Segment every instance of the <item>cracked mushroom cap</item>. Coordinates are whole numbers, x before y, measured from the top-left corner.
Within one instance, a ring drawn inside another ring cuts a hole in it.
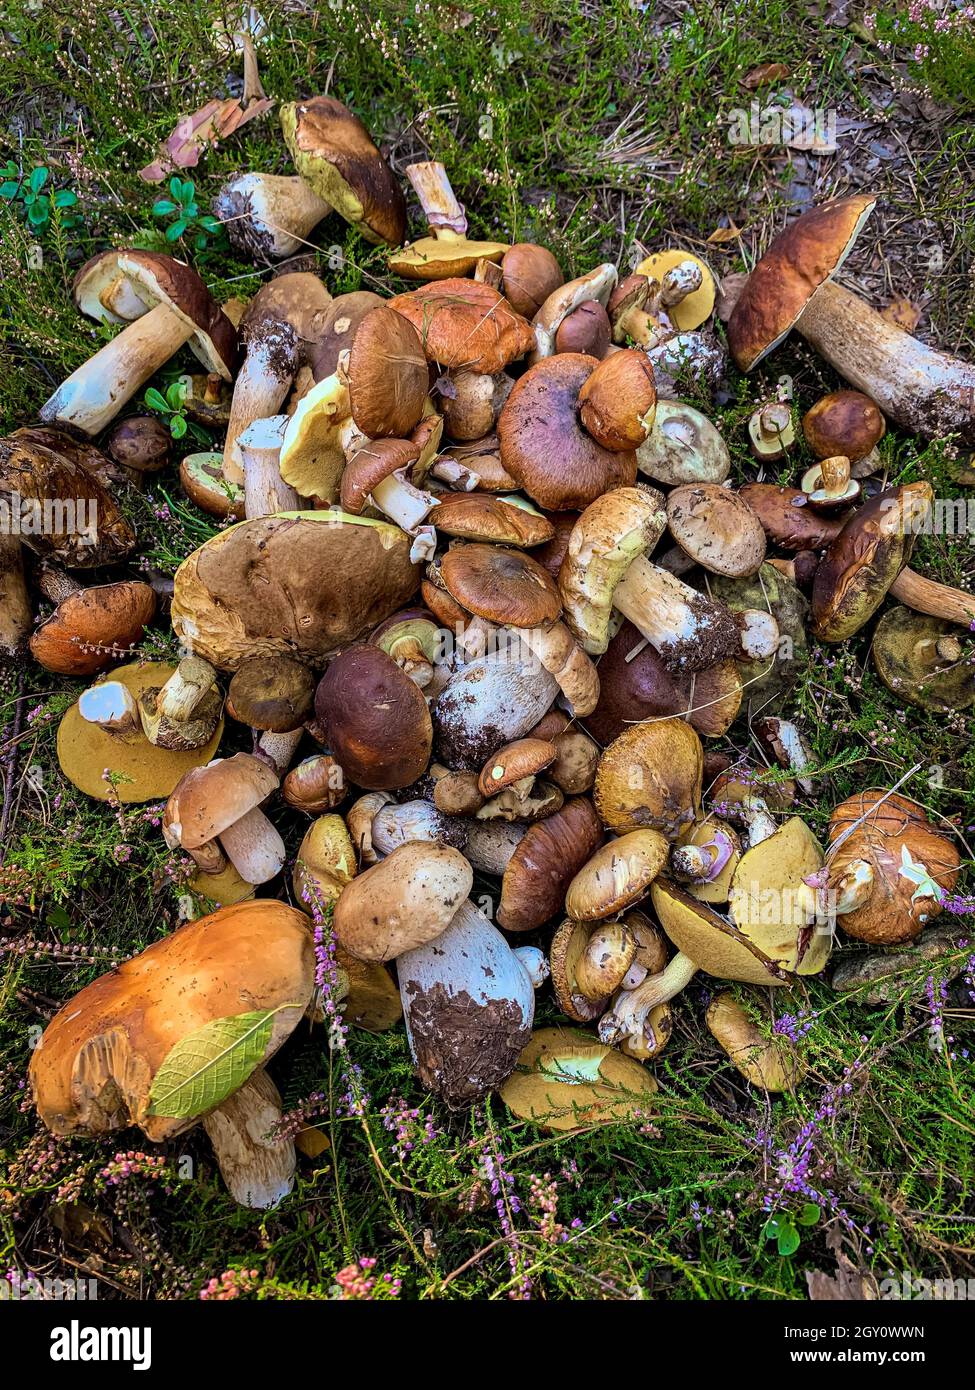
[[[258,1066],[269,1059],[295,1029],[316,987],[314,947],[307,916],[275,900],[253,900],[226,907],[180,928],[86,986],[51,1020],[31,1058],[30,1077],[37,1110],[45,1125],[56,1135],[100,1135],[136,1123],[152,1142],[163,1142],[191,1127],[200,1116],[174,1117],[153,1113],[151,1090],[155,1076],[173,1048],[210,1023],[246,1013],[276,1010]]]
[[[635,830],[609,841],[598,849],[572,880],[566,893],[565,908],[570,918],[585,922],[600,921],[632,906],[644,896],[654,878],[667,864],[669,845],[665,837],[656,830]]]
[[[759,519],[739,493],[715,484],[688,484],[676,488],[668,495],[666,503],[668,526],[679,547],[706,570],[730,577],[746,577],[757,572],[765,559],[766,537]]]
[[[340,500],[343,510],[357,516],[366,508],[374,488],[398,472],[410,471],[420,458],[420,447],[410,440],[386,438],[364,440],[349,457],[341,477]]]
[[[825,395],[804,415],[802,423],[804,435],[813,454],[820,459],[843,455],[855,462],[865,457],[882,439],[886,431],[886,422],[878,406],[864,393],[850,389],[843,389]]]
[[[518,498],[510,498],[487,492],[447,492],[440,494],[435,519],[438,533],[462,540],[528,548],[549,543],[555,533],[554,524],[532,506]]]
[[[871,653],[875,669],[888,689],[900,700],[919,707],[939,712],[967,709],[975,702],[975,673],[962,642],[968,635],[963,628],[899,605],[884,613],[874,629]]]
[[[480,773],[477,786],[483,797],[490,798],[525,778],[533,778],[550,766],[556,759],[558,751],[554,744],[544,739],[533,737],[526,737],[508,744],[488,759]]]
[[[256,729],[277,732],[288,732],[301,728],[312,713],[315,679],[306,664],[286,656],[272,656],[243,662],[235,673],[228,686],[226,708],[233,718]]]
[[[501,262],[503,292],[514,311],[530,321],[548,297],[565,282],[563,273],[554,255],[544,247],[529,243],[517,243],[507,249]]]
[[[71,676],[87,676],[102,670],[137,645],[156,611],[156,596],[151,587],[141,581],[127,580],[78,590],[67,595],[31,635],[29,645],[34,659],[48,671]]]
[[[163,799],[169,796],[185,773],[208,762],[216,753],[224,728],[222,714],[209,741],[201,747],[179,751],[153,746],[140,729],[131,741],[124,741],[82,717],[77,700],[63,715],[57,736],[57,756],[62,771],[69,781],[87,796],[100,801],[117,800],[127,805]],[[146,690],[163,686],[177,668],[169,663],[134,662],[106,674],[106,679],[123,685],[137,702]],[[102,775],[107,770],[114,776],[111,782]]]
[[[626,348],[603,358],[584,383],[579,393],[580,413],[583,426],[599,445],[613,452],[622,452],[636,449],[645,442],[653,427],[656,408],[656,391],[652,364],[645,353]]]
[[[602,839],[602,830],[592,805],[586,798],[568,799],[559,811],[529,827],[511,856],[503,876],[501,900],[497,915],[498,924],[508,932],[530,932],[564,911],[564,893],[575,874],[596,850]]]
[[[410,539],[398,526],[338,512],[315,511],[278,514],[246,521],[217,534],[186,559],[177,571],[172,606],[173,629],[182,642],[223,670],[235,670],[245,659],[282,654],[294,656],[312,666],[319,665],[327,654],[356,640],[413,598],[419,581],[419,567],[410,560]]]
[[[776,237],[749,276],[727,326],[728,343],[735,363],[742,372],[749,372],[788,335],[816,290],[839,269],[876,204],[876,197],[858,195],[826,202],[801,215]]]
[[[350,782],[367,789],[386,790],[406,787],[423,775],[431,759],[433,731],[429,708],[418,686],[391,657],[375,645],[363,645],[343,651],[332,661],[318,685],[315,697],[315,713],[325,730],[333,755]]]
[[[98,322],[120,324],[135,320],[159,304],[167,305],[193,332],[188,345],[207,371],[219,374],[226,381],[232,380],[238,366],[239,350],[237,329],[219,306],[196,271],[170,256],[137,249],[121,249],[101,252],[86,262],[76,274],[73,287],[74,299],[80,311]]]
[[[646,439],[637,449],[637,466],[639,472],[655,481],[670,486],[698,483],[719,484],[727,479],[731,471],[730,453],[719,431],[707,417],[690,405],[674,400],[658,400],[652,429]]]
[[[836,539],[832,542],[817,569],[812,592],[812,634],[821,641],[841,642],[859,630],[879,607],[892,583],[910,558],[916,535],[930,511],[934,495],[930,483],[918,482],[880,492],[851,516]]]
[[[845,879],[857,863],[865,863],[872,871],[870,894],[862,904],[836,917],[846,934],[871,943],[889,946],[912,940],[943,910],[939,895],[953,892],[961,861],[954,842],[935,828],[921,805],[904,796],[870,789],[847,799],[835,808],[829,823],[829,888],[842,897]],[[841,845],[838,840],[850,830]]]
[[[823,549],[834,541],[842,530],[847,518],[822,512],[809,505],[807,496],[801,489],[765,483],[745,483],[737,494],[758,518],[768,539],[779,548],[792,552]]]
[[[598,768],[593,793],[596,808],[603,822],[619,834],[643,828],[656,829],[672,839],[678,835],[682,827],[695,819],[700,803],[703,774],[703,751],[700,739],[692,727],[682,719],[670,718],[630,726],[605,749]]]
[[[580,392],[598,364],[597,359],[581,353],[567,352],[540,360],[521,377],[512,390],[497,422],[502,465],[539,506],[552,511],[581,510],[609,489],[633,484],[636,479],[636,457],[632,449],[614,452],[601,446],[583,427],[579,417]]]
[[[475,372],[494,376],[533,348],[535,340],[531,325],[513,310],[499,292],[483,282],[464,279],[445,279],[424,285],[411,292],[395,296],[387,302],[387,307],[407,319],[419,335],[427,361],[438,364],[445,370]]]
[[[317,195],[357,229],[372,244],[401,245],[406,233],[406,199],[390,168],[360,120],[334,97],[319,96],[281,106],[282,132],[297,171]]]
[[[420,421],[429,386],[429,370],[418,332],[405,317],[384,306],[375,309],[362,320],[355,334],[348,369],[351,410],[356,426],[370,439],[389,437],[404,440]]]
[[[443,557],[440,568],[441,579],[449,595],[468,611],[493,623],[528,628],[552,625],[560,616],[561,606],[557,587],[549,574],[535,561],[520,551],[484,544],[453,545]]]
[[[353,879],[342,892],[334,908],[333,921],[337,942],[353,956],[365,961],[388,961],[436,939],[446,930],[473,887],[473,870],[458,849],[428,841],[417,841],[401,845],[375,865]]]
[[[558,1027],[536,1031],[518,1059],[517,1068],[501,1087],[500,1096],[517,1117],[530,1120],[543,1129],[570,1132],[598,1124],[620,1123],[648,1113],[658,1084],[644,1066],[600,1042],[593,1034],[577,1029]]]
[[[261,804],[278,788],[278,776],[265,762],[249,754],[238,753],[228,758],[216,759],[204,766],[196,767],[184,774],[170,796],[163,817],[163,834],[168,844],[189,850],[197,849],[211,841]]]
[[[832,935],[828,922],[817,919],[814,895],[804,882],[822,868],[825,859],[821,847],[800,817],[794,815],[778,827],[775,833],[745,851],[733,875],[728,911],[732,922],[779,967],[803,975],[820,973],[830,954]]]

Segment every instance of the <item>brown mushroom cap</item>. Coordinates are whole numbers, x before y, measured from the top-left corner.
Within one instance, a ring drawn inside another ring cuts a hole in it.
[[[287,733],[302,727],[313,711],[314,679],[308,667],[295,659],[281,655],[247,660],[240,665],[229,684],[226,704],[227,712],[235,719],[256,729]]]
[[[700,803],[703,773],[703,751],[697,732],[683,720],[671,718],[629,727],[606,748],[598,768],[593,794],[596,808],[605,824],[618,833],[644,828],[656,829],[673,839],[683,826],[694,819]]]
[[[898,605],[884,613],[874,629],[871,652],[875,669],[888,689],[901,701],[937,712],[967,709],[975,702],[975,672],[961,643],[967,634],[958,626]]]
[[[549,295],[564,283],[564,275],[554,255],[544,247],[529,243],[516,243],[505,252],[501,262],[503,292],[514,311],[528,320],[532,319]]]
[[[579,921],[598,921],[631,907],[644,896],[652,881],[667,864],[669,845],[664,836],[654,829],[631,831],[602,845],[573,878],[566,892],[565,907],[569,917]]]
[[[365,440],[350,456],[342,474],[340,496],[341,507],[348,513],[358,515],[365,509],[371,493],[383,481],[400,471],[411,469],[420,457],[420,448],[410,440],[382,438]]]
[[[361,322],[355,335],[348,369],[351,410],[356,426],[370,439],[389,437],[400,439],[406,438],[420,420],[429,387],[429,370],[417,330],[403,316],[384,306],[373,310]]]
[[[126,804],[157,800],[168,797],[186,772],[206,763],[215,756],[223,731],[224,723],[221,717],[211,739],[201,747],[181,752],[154,747],[141,733],[130,742],[124,742],[82,717],[76,701],[63,716],[57,735],[58,763],[67,779],[86,795],[101,801],[118,800]],[[177,668],[170,663],[136,663],[119,667],[110,674],[110,679],[125,686],[136,701],[147,688],[163,686]],[[107,770],[116,775],[110,784],[102,775]]]
[[[53,425],[36,424],[19,428],[11,433],[10,440],[26,447],[38,445],[61,457],[79,465],[109,491],[125,483],[125,476],[110,458],[87,439],[76,438],[65,430]]]
[[[318,815],[331,810],[343,800],[347,791],[344,775],[338,763],[330,754],[320,753],[306,758],[289,770],[283,780],[281,788],[283,798],[289,805],[307,814]]]
[[[648,1113],[658,1083],[640,1063],[626,1057],[582,1030],[558,1027],[536,1031],[518,1059],[517,1068],[501,1087],[500,1095],[514,1115],[531,1120],[543,1129],[570,1132],[596,1124],[621,1122]]]
[[[757,572],[765,558],[766,538],[760,520],[739,493],[715,484],[687,484],[674,489],[667,497],[667,515],[670,531],[682,550],[708,571],[732,577],[744,577]]]
[[[561,609],[557,587],[548,572],[528,556],[515,550],[481,544],[453,545],[442,558],[440,573],[448,593],[469,612],[495,623],[530,628],[549,625],[558,619]]]
[[[484,798],[490,798],[524,778],[532,778],[550,766],[556,760],[557,748],[550,742],[541,738],[527,737],[515,741],[502,748],[486,762],[479,776],[479,789]]]
[[[104,669],[137,645],[156,611],[156,596],[151,586],[132,579],[75,591],[62,600],[54,611],[30,636],[30,650],[36,661],[47,670],[69,676],[88,676]]]
[[[171,794],[164,813],[163,828],[168,840],[188,850],[197,849],[211,841],[260,805],[278,786],[278,775],[262,760],[244,752],[229,757],[215,760],[204,766],[198,766],[185,773]]]
[[[244,492],[242,487],[223,477],[222,468],[223,454],[217,451],[205,451],[186,455],[179,464],[179,476],[183,490],[190,500],[208,514],[225,520],[243,520],[245,508]]]
[[[105,441],[109,454],[119,465],[143,473],[153,473],[163,468],[168,461],[172,440],[169,429],[155,416],[131,416],[114,422]]]
[[[583,426],[602,447],[614,452],[634,450],[645,441],[653,426],[656,407],[656,391],[652,364],[645,353],[627,348],[605,357],[583,384],[579,393],[580,413]]]
[[[424,285],[414,291],[393,297],[386,304],[409,321],[420,337],[427,360],[450,370],[465,370],[493,375],[532,349],[536,341],[530,324],[513,311],[497,290],[482,282],[463,279],[446,279]]]
[[[409,786],[425,772],[430,761],[433,733],[429,709],[418,687],[385,652],[376,646],[366,645],[346,650],[333,660],[319,684],[315,697],[315,713],[325,729],[334,756],[351,782],[368,789],[394,789]]]
[[[375,309],[383,306],[386,302],[373,292],[361,290],[338,296],[332,299],[324,315],[317,340],[307,346],[306,353],[316,384],[335,374],[341,352],[351,351],[358,328],[367,316]]]
[[[276,1010],[261,1062],[271,1057],[295,1028],[313,994],[315,983],[314,947],[306,916],[275,900],[255,900],[232,905],[181,927],[85,987],[51,1020],[31,1058],[30,1078],[38,1114],[55,1135],[100,1135],[134,1122],[155,1142],[163,1142],[195,1124],[198,1117],[174,1118],[150,1113],[150,1090],[156,1073],[175,1045],[208,1024],[246,1012]]]
[[[535,929],[563,911],[565,891],[575,874],[596,850],[602,839],[602,831],[591,803],[583,798],[570,798],[555,814],[529,827],[510,859],[503,878],[501,903],[497,915],[498,924],[508,932],[523,932]]]
[[[464,540],[530,548],[550,541],[556,532],[552,522],[528,505],[492,493],[474,492],[447,492],[440,495],[434,519],[439,533]]]
[[[355,640],[414,597],[420,570],[410,560],[410,538],[395,525],[336,512],[311,511],[257,518],[224,530],[190,555],[177,570],[172,608],[173,631],[199,654],[221,669],[234,670],[247,658],[283,653],[316,665],[330,652]]]
[[[749,1083],[769,1093],[792,1091],[803,1079],[805,1069],[799,1057],[790,1053],[787,1041],[783,1038],[768,1038],[752,1021],[730,991],[722,991],[713,998],[707,1009],[705,1017],[708,1028],[738,1070]]]
[[[360,120],[335,97],[319,96],[281,106],[282,130],[296,169],[316,194],[359,230],[367,241],[397,246],[403,241],[406,229],[406,207],[404,195],[390,168]]]
[[[880,408],[867,396],[857,390],[843,389],[824,396],[804,415],[802,423],[806,441],[816,457],[821,459],[843,454],[853,462],[863,459],[885,435],[886,423]]]
[[[353,879],[342,892],[334,908],[333,922],[337,940],[351,955],[366,961],[387,961],[436,939],[446,930],[473,887],[473,870],[459,850],[433,842],[415,841],[400,846],[378,863]]]
[[[762,483],[745,483],[737,494],[758,518],[769,540],[782,549],[790,551],[819,550],[832,543],[843,528],[847,517],[828,514],[809,506],[807,496],[801,489]]]
[[[605,357],[612,340],[612,328],[607,311],[598,300],[587,300],[567,315],[556,330],[555,345],[556,353],[586,353],[598,359]]]
[[[829,201],[804,213],[777,236],[749,276],[727,326],[728,342],[734,361],[741,371],[750,371],[788,335],[814,292],[838,270],[875,205],[876,198],[860,195]]]
[[[539,361],[518,380],[498,419],[502,465],[537,504],[552,511],[581,510],[608,489],[634,484],[636,477],[636,455],[631,451],[613,452],[600,446],[579,421],[579,395],[597,364],[596,359],[583,354],[565,352]]]

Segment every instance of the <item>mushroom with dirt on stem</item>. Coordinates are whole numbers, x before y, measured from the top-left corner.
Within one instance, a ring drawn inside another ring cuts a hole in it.
[[[316,226],[331,212],[331,208],[302,177],[251,172],[235,175],[222,185],[211,204],[213,214],[225,228],[231,245],[245,255],[267,261],[284,259],[299,252]]]

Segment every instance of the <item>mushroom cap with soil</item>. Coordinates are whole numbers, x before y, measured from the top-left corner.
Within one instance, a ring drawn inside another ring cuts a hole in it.
[[[122,580],[85,589],[70,589],[58,603],[53,613],[38,626],[30,637],[30,651],[35,660],[48,671],[69,676],[88,676],[101,671],[130,652],[140,641],[156,610],[156,596],[149,584],[136,580]]]
[[[669,486],[697,483],[721,484],[727,479],[731,471],[731,458],[726,444],[714,424],[696,408],[677,400],[658,400],[653,426],[647,438],[637,449],[637,465],[639,472],[654,481]]]
[[[472,889],[474,873],[465,857],[455,848],[430,841],[415,841],[400,845],[378,863],[352,879],[342,891],[334,906],[333,921],[336,939],[347,952],[361,960],[387,962],[437,939],[447,928]]]
[[[366,241],[397,246],[403,242],[406,228],[406,207],[404,195],[391,170],[361,121],[337,99],[327,96],[319,96],[282,105],[280,115],[283,134],[296,169],[315,194],[360,231]]]
[[[273,1207],[291,1188],[295,1154],[290,1141],[265,1138],[283,1107],[263,1067],[296,1028],[316,988],[314,948],[307,917],[278,901],[260,900],[232,905],[182,927],[86,986],[49,1023],[31,1057],[30,1080],[37,1111],[48,1129],[58,1136],[100,1136],[134,1123],[156,1144],[168,1141],[203,1120],[226,1180],[238,1202],[255,1207]],[[224,1067],[222,1093],[214,1103],[216,1080],[191,1073],[227,1039],[194,1045],[202,1030],[240,1023],[242,1016],[262,1042],[256,1062],[250,1046],[246,1071]]]
[[[866,457],[884,436],[886,429],[884,416],[874,401],[860,391],[842,389],[830,393],[819,400],[803,415],[802,425],[807,444],[818,459],[843,454],[854,463]]]
[[[395,296],[386,302],[386,307],[400,314],[410,322],[420,338],[427,361],[449,371],[463,370],[491,375],[499,372],[530,350],[534,343],[531,327],[526,320],[514,312],[497,290],[481,282],[463,279],[447,279],[425,285],[412,292]]]
[[[617,1052],[587,1032],[575,1028],[556,1027],[536,1031],[518,1059],[517,1067],[501,1088],[501,1097],[515,1116],[532,1121],[541,1128],[561,1132],[572,1132],[597,1124],[619,1123],[649,1114],[658,1083],[640,1063]]]
[[[407,787],[424,774],[430,762],[433,730],[429,708],[417,684],[381,648],[367,644],[344,650],[330,663],[315,692],[315,712],[325,731],[332,753],[350,782],[369,790],[389,790]]]
[[[619,834],[646,828],[657,830],[671,839],[676,837],[684,826],[694,820],[699,810],[703,775],[703,751],[700,739],[692,727],[681,719],[669,718],[629,726],[605,750],[599,764],[593,794],[595,805],[603,822]]]
[[[171,620],[177,637],[220,669],[235,670],[245,659],[280,654],[294,656],[314,667],[330,653],[353,642],[414,597],[420,570],[410,559],[410,539],[397,525],[328,510],[279,514],[240,523],[214,536],[183,562],[176,574]]]
[[[169,796],[185,773],[210,761],[216,753],[223,731],[223,718],[219,719],[211,737],[203,746],[179,751],[153,746],[140,728],[130,741],[122,741],[100,726],[83,718],[77,701],[65,713],[58,728],[57,755],[62,772],[73,785],[92,799],[130,804],[158,800]],[[169,663],[134,662],[107,673],[108,679],[125,687],[135,705],[147,689],[163,686],[177,668]],[[107,770],[111,775],[109,780],[103,775]]]
[[[740,494],[718,484],[683,484],[669,493],[666,504],[668,527],[678,545],[693,561],[709,571],[731,577],[746,577],[757,572],[765,558],[766,538],[761,522]]]
[[[479,771],[488,757],[501,746],[528,733],[552,704],[559,690],[556,680],[531,655],[522,656],[511,650],[502,650],[474,659],[452,674],[431,707],[438,758],[453,771]]]
[[[915,612],[898,604],[884,613],[874,629],[871,650],[874,667],[887,688],[900,700],[919,707],[941,713],[969,708],[975,701],[975,673],[963,641],[969,634],[962,628],[937,618]]]

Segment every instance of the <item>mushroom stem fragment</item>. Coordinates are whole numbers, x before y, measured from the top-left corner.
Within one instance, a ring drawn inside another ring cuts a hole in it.
[[[245,882],[259,885],[275,877],[285,862],[286,854],[284,843],[274,826],[259,807],[255,807],[219,834],[220,842],[229,859]]]
[[[298,340],[294,328],[290,324],[279,323],[268,329],[260,342],[251,342],[235,382],[223,456],[223,476],[228,481],[242,486],[245,480],[239,437],[253,422],[276,416],[290,391],[298,365]]]
[[[300,509],[300,495],[281,477],[279,463],[282,442],[291,417],[284,415],[274,415],[253,421],[237,437],[236,446],[243,477],[246,519],[251,519]]]
[[[157,708],[161,714],[175,721],[185,721],[193,712],[216,680],[216,671],[212,665],[200,658],[190,656],[183,659],[161,689],[157,703]]]
[[[79,712],[84,719],[124,742],[132,742],[141,736],[142,728],[136,701],[128,688],[119,681],[106,681],[83,692],[78,701]]]
[[[677,952],[662,972],[649,976],[633,990],[622,991],[617,995],[609,1012],[600,1020],[598,1033],[604,1043],[614,1044],[627,1037],[639,1038],[652,1036],[652,1030],[648,1034],[649,1016],[652,1009],[672,999],[687,986],[697,971],[697,965],[682,952]]]
[[[245,1207],[266,1210],[277,1206],[292,1189],[296,1162],[294,1144],[290,1139],[274,1139],[271,1133],[283,1114],[281,1096],[263,1068],[259,1068],[237,1092],[203,1120],[203,1126],[212,1144],[221,1174],[235,1200]]]
[[[890,587],[889,593],[904,604],[918,612],[950,621],[970,629],[975,621],[975,596],[926,578],[909,567],[904,567]]]

